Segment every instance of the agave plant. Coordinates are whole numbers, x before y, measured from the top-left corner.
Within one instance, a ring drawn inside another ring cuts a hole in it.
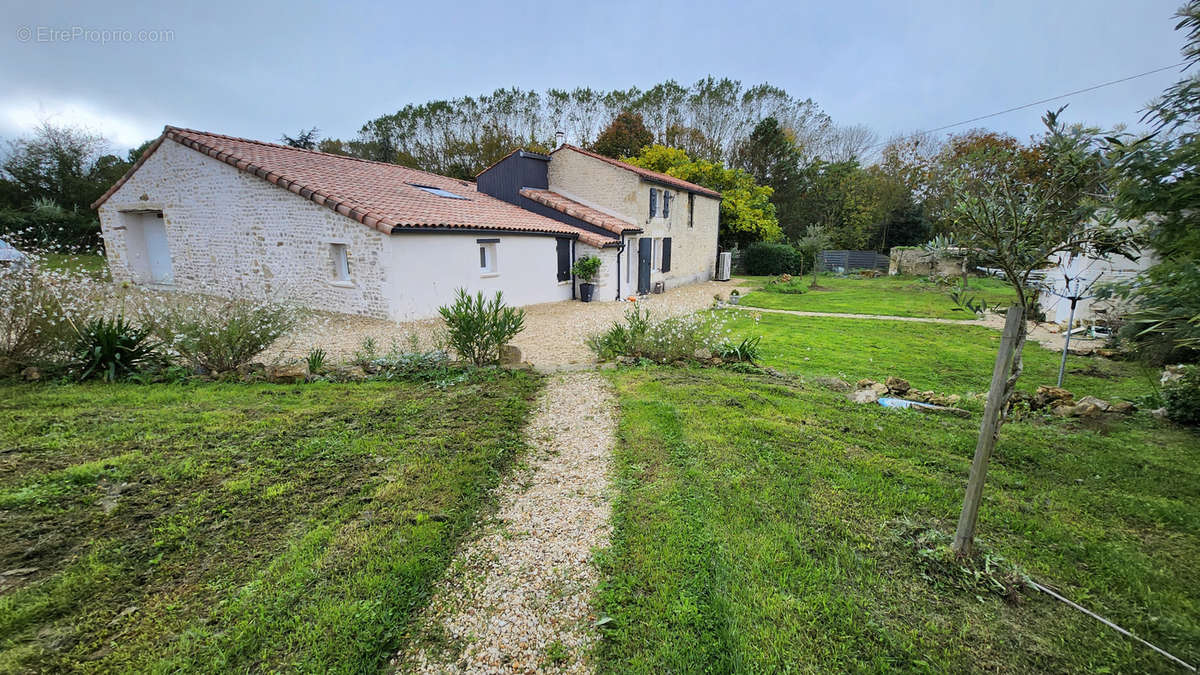
[[[136,373],[160,360],[159,343],[152,339],[150,329],[136,326],[121,316],[114,318],[101,317],[88,320],[78,332],[78,337],[73,354],[80,380],[101,377],[110,382]]]

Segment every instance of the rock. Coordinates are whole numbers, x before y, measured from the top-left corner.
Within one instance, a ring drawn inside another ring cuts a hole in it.
[[[853,388],[849,383],[842,379],[834,377],[815,377],[812,381],[816,384],[836,392],[848,392]]]
[[[1160,385],[1164,385],[1171,382],[1181,379],[1183,376],[1183,365],[1177,365],[1175,366],[1167,366],[1164,370],[1160,378]]]
[[[879,400],[879,395],[873,388],[861,388],[863,389],[858,389],[848,395],[848,399],[853,402],[860,404],[875,403]]]
[[[1063,417],[1071,417],[1074,410],[1074,405],[1066,404],[1068,405],[1058,405],[1051,408],[1051,412],[1056,416]]]
[[[520,349],[514,345],[507,344],[500,347],[499,354],[499,362],[501,366],[522,363],[522,353]]]
[[[1082,417],[1095,417],[1100,415],[1104,412],[1099,406],[1092,402],[1081,401],[1073,407],[1071,416]]]
[[[328,376],[335,381],[344,382],[348,382],[361,381],[366,379],[367,375],[366,371],[360,366],[356,365],[347,365],[345,366],[335,366],[328,369]]]
[[[1048,407],[1052,409],[1061,405],[1074,405],[1073,394],[1069,391],[1062,388],[1042,385],[1037,388],[1031,407],[1037,409]]]
[[[1111,406],[1108,402],[1093,396],[1086,396],[1079,401],[1077,405],[1089,404],[1094,406],[1102,412],[1107,412]]]
[[[899,395],[904,395],[912,388],[909,382],[901,378],[893,376],[889,376],[886,381],[886,387],[889,392]]]
[[[707,360],[712,359],[713,355],[711,351],[705,348],[698,348],[693,352],[693,357],[699,360]]]
[[[860,379],[855,386],[858,389],[865,389],[870,388],[877,384],[876,381],[868,379]]]
[[[1122,358],[1123,354],[1120,350],[1104,348],[1098,348],[1093,351],[1096,355],[1111,359],[1118,359]]]
[[[307,380],[309,374],[306,361],[298,363],[272,366],[267,371],[267,376],[270,381],[278,383],[294,383],[303,382]]]
[[[266,367],[263,363],[258,362],[254,362],[240,365],[236,370],[238,375],[244,378],[253,374],[260,373],[258,374],[265,373]]]
[[[1161,407],[1150,411],[1150,414],[1157,419],[1161,420],[1165,420],[1167,417],[1167,412],[1165,407]]]
[[[32,382],[41,380],[43,376],[42,370],[32,366],[26,368],[21,371],[21,376],[24,380]]]
[[[877,396],[886,396],[888,393],[888,387],[881,383],[875,383],[870,386],[871,390],[875,392]]]
[[[1136,411],[1136,407],[1133,403],[1126,401],[1116,401],[1109,404],[1108,412],[1119,414],[1130,414]]]

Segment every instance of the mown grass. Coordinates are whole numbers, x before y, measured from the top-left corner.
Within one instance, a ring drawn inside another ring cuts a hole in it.
[[[861,279],[831,276],[818,276],[819,285],[825,290],[810,290],[802,294],[787,294],[758,291],[752,292],[743,297],[740,304],[754,307],[819,312],[844,313],[971,320],[977,318],[972,312],[957,308],[948,294],[950,290],[958,288],[957,282],[951,286],[938,285],[923,277],[903,276],[887,276]],[[992,278],[970,278],[967,295],[989,306],[1009,303],[1015,296],[1004,281]],[[759,288],[773,277],[743,277]]]
[[[252,671],[362,672],[378,670],[398,647],[460,539],[522,447],[520,431],[539,381],[525,375],[477,376],[448,390],[408,383],[337,385],[0,385],[0,569],[37,568],[32,574],[4,577],[11,587],[0,590],[0,672],[99,671],[211,672]]]
[[[923,563],[912,541],[911,530],[925,528],[953,533],[978,427],[978,417],[961,419],[851,404],[840,394],[782,379],[723,371],[651,367],[613,371],[608,375],[619,393],[620,414],[613,544],[601,559],[605,576],[598,596],[601,612],[609,617],[599,651],[600,671],[612,673],[734,673],[895,671],[936,672],[1176,672],[1170,662],[1082,614],[1034,592],[1012,605],[981,586],[967,589]],[[1200,587],[1195,577],[1200,541],[1200,436],[1139,415],[1100,421],[1034,419],[1005,425],[991,468],[979,525],[981,544],[1068,596],[1194,664],[1200,659]]]
[[[41,258],[42,264],[52,269],[81,274],[85,274],[101,280],[111,280],[111,274],[105,256],[97,254],[47,254]]]
[[[853,383],[862,377],[883,381],[889,375],[901,376],[918,389],[963,395],[987,391],[1001,332],[980,326],[822,317],[805,317],[732,309],[723,311],[731,331],[737,338],[762,335],[760,346],[763,364],[803,374],[839,377]],[[1064,385],[1077,394],[1134,400],[1153,391],[1149,377],[1136,364],[1091,357],[1070,355]],[[1056,384],[1060,355],[1029,341],[1024,351],[1025,372],[1017,387],[1032,392],[1037,386]]]

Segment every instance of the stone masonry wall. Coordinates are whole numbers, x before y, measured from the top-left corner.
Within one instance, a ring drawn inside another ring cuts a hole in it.
[[[667,288],[694,282],[711,279],[715,271],[720,200],[700,195],[695,196],[692,226],[688,227],[688,192],[644,181],[634,173],[569,149],[562,149],[553,153],[549,166],[549,188],[587,205],[620,217],[644,229],[643,234],[626,238],[626,252],[636,257],[638,237],[672,237],[672,268],[668,273],[652,272],[651,282],[664,281]],[[650,188],[664,190],[672,195],[669,217],[649,218]],[[636,290],[636,264],[631,275],[626,255],[622,255],[622,294],[626,296],[631,280]]]
[[[161,210],[175,279],[170,289],[224,296],[243,295],[292,299],[314,309],[386,317],[389,309],[384,292],[389,269],[383,257],[387,236],[297,195],[167,139],[140,168],[99,210],[105,244],[115,281],[141,281],[128,262],[127,224],[133,211]],[[331,243],[346,244],[351,283],[335,282]]]

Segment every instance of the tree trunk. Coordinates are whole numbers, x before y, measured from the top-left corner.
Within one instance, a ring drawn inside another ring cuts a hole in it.
[[[958,556],[970,556],[973,549],[976,524],[989,460],[996,444],[1006,405],[1023,368],[1022,350],[1026,332],[1023,306],[1014,305],[1009,308],[995,365],[969,477],[966,493],[952,548]]]
[[[961,271],[962,289],[966,290],[968,286],[968,266],[967,259],[964,255],[961,267]]]
[[[818,252],[814,254],[814,259],[812,269],[812,281],[810,287],[814,288],[818,286],[818,279],[817,279],[819,268],[819,261],[820,253]]]

